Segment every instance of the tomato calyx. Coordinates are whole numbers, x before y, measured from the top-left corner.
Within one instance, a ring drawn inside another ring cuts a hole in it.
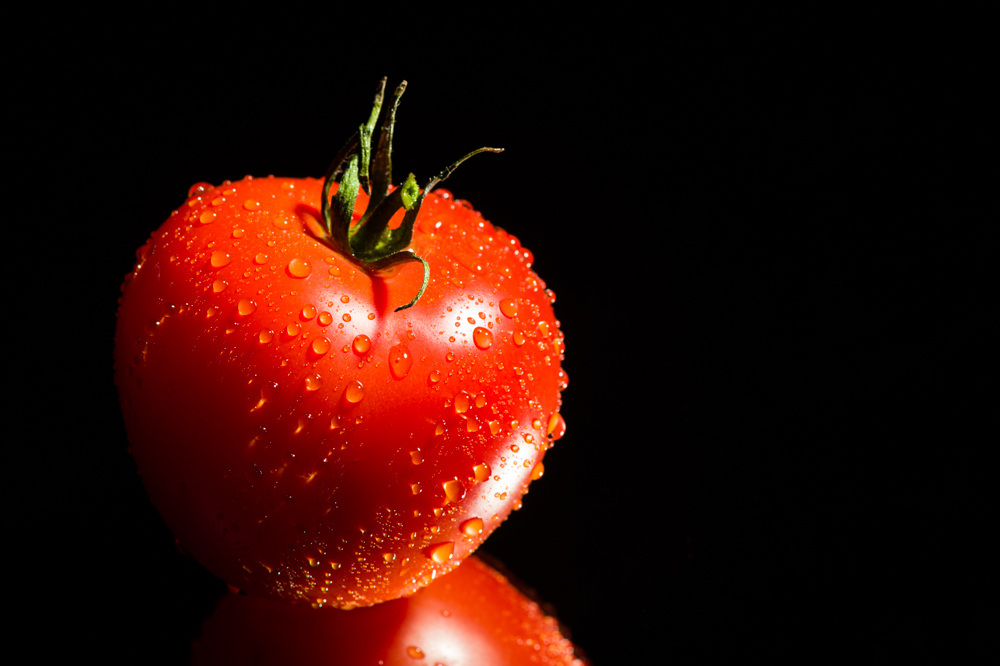
[[[467,154],[437,174],[421,189],[412,173],[397,187],[392,187],[391,152],[396,110],[407,83],[402,81],[391,95],[374,156],[371,152],[371,140],[384,102],[386,77],[379,84],[369,118],[358,129],[336,155],[325,175],[322,193],[321,212],[326,234],[320,240],[373,273],[383,272],[404,263],[415,262],[422,264],[424,273],[420,290],[410,302],[395,310],[399,311],[414,306],[424,293],[430,279],[430,268],[426,260],[408,248],[412,239],[413,227],[425,195],[447,178],[462,162],[481,152],[503,152],[498,148],[482,147]],[[371,198],[359,221],[351,226],[359,187]],[[401,209],[406,211],[398,228],[389,228],[390,219]],[[331,197],[330,192],[334,183],[338,183],[337,193]]]

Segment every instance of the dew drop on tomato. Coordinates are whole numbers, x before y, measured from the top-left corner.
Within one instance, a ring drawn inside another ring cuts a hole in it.
[[[390,348],[389,355],[389,365],[391,373],[395,379],[400,380],[406,376],[412,367],[413,361],[412,356],[410,356],[408,348],[403,343]]]
[[[473,537],[479,535],[482,531],[484,524],[483,520],[478,517],[473,517],[463,522],[460,526],[461,531],[467,536]]]
[[[469,409],[471,402],[469,394],[464,391],[459,391],[454,398],[454,408],[457,413],[465,413]]]
[[[252,300],[248,298],[243,298],[238,302],[237,309],[240,315],[247,316],[255,312],[257,308],[257,304]]]
[[[411,645],[406,648],[407,655],[414,659],[423,659],[425,655],[421,649],[417,646],[413,646]]]
[[[260,207],[259,201],[249,199],[243,202],[243,209],[250,211],[258,210]]]
[[[213,282],[213,293],[219,293],[226,289],[228,284],[225,280],[219,279]]]
[[[428,376],[428,383],[432,385],[440,381],[441,377],[440,373],[436,370],[432,370]]]
[[[410,455],[412,464],[417,465],[421,464],[423,462],[423,458],[420,451],[415,450],[410,452]]]
[[[518,305],[516,300],[512,298],[505,298],[501,300],[499,304],[501,312],[508,318],[515,318],[518,312]]]
[[[344,397],[349,403],[356,404],[362,401],[365,396],[365,390],[361,382],[354,380],[350,382],[345,390]]]
[[[531,480],[533,481],[538,479],[542,477],[544,473],[544,466],[542,462],[538,462],[532,470],[531,475]]]
[[[211,256],[210,262],[213,267],[220,268],[229,264],[232,260],[231,254],[223,250],[216,250]]]
[[[288,337],[295,337],[300,333],[301,329],[300,324],[293,322],[287,325],[285,331]]]
[[[330,325],[333,320],[331,313],[325,311],[320,313],[318,319],[318,323],[324,326]]]
[[[254,263],[258,265],[262,265],[266,263],[268,259],[268,257],[265,253],[261,252],[256,255],[254,259]]]
[[[353,340],[352,346],[356,354],[365,354],[369,349],[371,345],[371,340],[367,335],[359,334]]]
[[[212,189],[213,187],[212,185],[206,182],[196,182],[189,188],[188,193],[188,197],[192,197],[203,193]]]
[[[476,346],[480,349],[484,350],[490,348],[493,342],[493,334],[488,329],[481,327],[475,327],[473,334],[473,339]]]
[[[274,334],[272,331],[268,330],[260,331],[259,338],[260,343],[265,344],[269,343],[273,340]]]
[[[305,320],[310,320],[315,317],[317,312],[315,307],[311,305],[305,305],[300,312],[300,317]]]
[[[299,258],[294,258],[288,263],[287,270],[292,277],[300,279],[306,277],[310,274],[312,269],[310,263],[306,260]]]
[[[469,433],[477,432],[480,428],[479,422],[473,417],[466,420],[466,431]]]
[[[314,339],[311,345],[311,348],[314,353],[318,355],[324,355],[331,349],[332,345],[331,341],[325,337],[319,337]]]
[[[488,480],[490,475],[490,469],[488,465],[484,463],[480,463],[473,467],[473,471],[476,481],[480,482],[484,482]]]
[[[463,484],[458,479],[453,479],[442,483],[448,502],[457,502],[464,498],[466,490]]]
[[[454,550],[454,542],[443,542],[431,546],[427,551],[428,556],[435,562],[442,565],[452,558]]]
[[[565,433],[566,429],[566,425],[564,420],[560,413],[556,412],[552,414],[549,420],[547,432],[553,440],[559,440]]]
[[[210,210],[205,210],[199,217],[199,221],[202,225],[211,223],[215,220],[216,216],[215,212]]]

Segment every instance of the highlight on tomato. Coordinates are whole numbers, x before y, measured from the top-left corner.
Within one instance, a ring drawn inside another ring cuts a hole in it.
[[[149,495],[185,550],[238,590],[341,608],[367,606],[414,593],[463,561],[518,507],[530,484],[544,474],[543,455],[566,430],[560,412],[565,341],[553,311],[554,295],[533,269],[534,257],[518,240],[444,189],[435,189],[465,157],[419,187],[412,174],[395,186],[391,173],[391,137],[403,85],[385,102],[383,80],[370,117],[345,145],[323,180],[270,177],[192,186],[188,197],[137,253],[137,262],[122,287],[115,343],[115,377],[131,449]],[[387,109],[377,143],[371,140],[383,105]]]
[[[193,646],[195,666],[227,665],[370,664],[396,665],[441,664],[448,666],[583,666],[585,662],[554,618],[550,616],[499,573],[474,555],[451,573],[407,598],[347,611],[334,608],[314,609],[304,604],[290,604],[268,598],[233,594],[227,595],[204,625],[201,637]]]

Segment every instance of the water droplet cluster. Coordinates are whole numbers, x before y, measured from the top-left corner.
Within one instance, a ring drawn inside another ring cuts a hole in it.
[[[367,605],[417,590],[467,557],[520,503],[530,484],[542,476],[544,454],[565,432],[560,393],[569,384],[561,365],[565,353],[564,338],[551,307],[554,295],[531,269],[533,257],[519,242],[440,188],[426,197],[410,248],[431,262],[431,282],[414,308],[394,311],[412,298],[423,276],[419,264],[406,265],[376,276],[324,245],[315,235],[320,181],[248,177],[240,182],[194,186],[188,199],[137,253],[137,262],[124,283],[116,342],[116,376],[133,451],[154,501],[187,550],[234,586],[341,608]],[[208,518],[178,507],[172,487],[184,487],[184,506],[213,506]]]

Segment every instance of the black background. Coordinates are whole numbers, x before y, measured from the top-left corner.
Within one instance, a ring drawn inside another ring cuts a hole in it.
[[[627,38],[625,26],[558,26],[516,32],[435,28],[433,17],[383,49],[334,46],[347,30],[279,30],[263,15],[253,30],[201,16],[171,35],[89,33],[56,50],[59,58],[12,73],[18,121],[7,138],[26,173],[7,181],[18,221],[8,256],[34,256],[13,271],[28,280],[27,299],[9,319],[14,376],[32,377],[13,405],[30,426],[11,429],[10,595],[30,602],[14,629],[50,650],[184,664],[189,644],[225,586],[180,553],[146,497],[128,452],[111,373],[116,297],[137,248],[183,199],[191,183],[267,175],[321,176],[333,154],[366,114],[378,78],[410,81],[397,118],[396,173],[414,172],[422,179],[475,146],[503,146],[505,154],[478,156],[445,185],[536,253],[535,269],[558,295],[555,307],[567,339],[566,435],[546,457],[546,475],[484,547],[551,604],[595,665],[692,660],[721,653],[783,660],[813,654],[887,658],[902,651],[991,651],[997,636],[996,389],[986,350],[995,348],[996,154],[987,128],[995,124],[979,67],[986,54],[973,40],[958,51],[928,41],[912,47],[860,48],[853,41],[780,47],[765,38],[736,46],[709,39]]]

